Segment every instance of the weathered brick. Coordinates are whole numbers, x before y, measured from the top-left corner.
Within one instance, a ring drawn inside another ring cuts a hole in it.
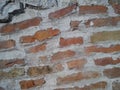
[[[19,65],[24,65],[25,63],[24,59],[19,59],[15,58],[17,59],[4,60],[0,60],[0,69],[11,67],[16,64]]]
[[[81,72],[73,74],[63,77],[61,77],[57,78],[57,83],[58,85],[72,83],[77,82],[82,80],[89,79],[96,78],[100,76],[100,73],[93,71],[89,71],[85,72]]]
[[[80,23],[80,21],[71,21],[70,23],[70,27],[74,29],[77,29]]]
[[[30,36],[24,36],[20,37],[20,42],[23,43],[30,43],[35,42],[35,38],[34,37],[29,35]]]
[[[47,56],[41,56],[39,57],[41,62],[45,64],[46,62],[47,64],[48,60]]]
[[[61,51],[54,54],[53,55],[51,58],[52,61],[57,61],[61,60],[65,58],[69,58],[74,56],[75,54],[75,52],[70,50],[66,50],[68,51]]]
[[[47,74],[51,73],[53,71],[51,67],[49,66],[38,66],[34,67],[29,67],[28,71],[27,69],[27,74],[30,76],[35,76]]]
[[[4,26],[0,29],[0,33],[5,34],[11,33],[17,31],[23,30],[33,26],[38,26],[42,20],[40,17],[37,17],[27,20],[16,23],[12,24],[8,24]]]
[[[98,5],[90,5],[92,6],[88,5],[83,5],[85,6],[80,6],[79,9],[79,13],[82,14],[97,14],[102,13],[100,14],[107,13],[108,8],[106,6]]]
[[[0,41],[0,50],[5,49],[7,49],[15,47],[16,44],[14,40],[10,39],[11,40]]]
[[[120,76],[120,68],[116,67],[109,69],[105,69],[103,72],[106,77],[111,78],[119,78]]]
[[[86,47],[85,50],[86,54],[94,53],[98,52],[97,53],[103,52],[101,53],[106,53],[119,52],[120,50],[120,45],[112,45],[114,46],[106,47],[92,46]]]
[[[106,90],[105,89],[107,85],[107,82],[103,81],[95,83],[94,84],[86,85],[83,87],[82,88],[80,87],[67,88],[63,88],[55,89],[53,90],[100,90],[98,89],[102,90]]]
[[[112,83],[112,90],[119,90],[120,88],[120,82],[119,81],[115,81],[113,82]]]
[[[69,45],[79,44],[83,44],[83,38],[81,37],[77,37],[65,39],[61,37],[60,40],[60,47],[71,46]]]
[[[78,7],[76,6],[78,5],[74,4],[73,5],[66,7],[62,9],[58,10],[54,12],[52,12],[49,14],[49,18],[52,19],[58,19],[66,15],[71,13],[71,12]]]
[[[119,64],[120,62],[120,58],[118,58],[115,60],[114,60],[110,57],[105,57],[107,58],[103,58],[94,60],[96,65],[104,66],[108,65],[112,65]]]
[[[4,71],[0,70],[0,79],[10,79],[18,77],[25,75],[25,71],[24,68],[16,68],[12,69],[6,72],[7,71]]]
[[[95,33],[89,38],[91,38],[91,42],[94,43],[96,43],[102,41],[119,41],[120,39],[120,31],[108,31],[110,32],[106,31],[101,32]]]
[[[60,32],[60,30],[56,29],[49,28],[46,30],[42,30],[38,31],[34,34],[34,38],[37,40],[42,41],[53,37],[54,36],[58,35]]]
[[[46,82],[43,78],[42,79],[30,80],[24,80],[19,82],[19,83],[21,87],[21,89],[28,89],[33,87],[40,86],[44,85]]]
[[[41,51],[45,51],[46,49],[46,44],[45,43],[43,44],[34,46],[28,49],[28,52],[31,53],[36,53]]]
[[[119,21],[120,23],[120,16],[116,16],[118,17],[114,17],[102,18],[91,19],[86,22],[85,23],[86,27],[96,27],[109,26],[116,26]],[[92,22],[92,26],[91,24]]]
[[[113,10],[114,8],[115,13],[120,14],[120,4],[112,4]]]
[[[83,68],[84,66],[87,62],[86,60],[82,59],[77,59],[79,60],[74,60],[67,62],[67,65],[69,69],[79,68]]]
[[[60,64],[57,64],[53,65],[53,71],[56,72],[62,71],[64,68],[62,65],[63,64],[58,63]]]

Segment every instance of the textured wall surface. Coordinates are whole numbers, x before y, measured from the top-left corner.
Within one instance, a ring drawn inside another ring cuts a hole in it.
[[[12,21],[9,23],[1,23],[0,26],[0,90],[120,90],[120,7],[119,3],[114,3],[113,0],[110,1],[109,4],[107,0],[58,0],[58,6],[56,5],[52,7],[50,6],[48,9],[40,10],[31,9],[27,7],[24,13],[13,17]],[[49,0],[53,3],[55,1]],[[75,4],[76,1],[79,4]],[[11,6],[12,10],[14,8]]]

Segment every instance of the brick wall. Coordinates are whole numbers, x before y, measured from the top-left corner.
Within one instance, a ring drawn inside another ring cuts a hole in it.
[[[12,22],[7,24],[0,24],[0,84],[0,90],[120,90],[120,12],[119,14],[120,5],[113,2],[112,1],[109,3],[104,0],[98,0],[98,2],[86,0],[79,0],[79,4],[74,4],[69,6],[61,7],[53,7],[49,9],[37,11],[38,10],[30,9],[26,8],[25,13],[14,17]]]

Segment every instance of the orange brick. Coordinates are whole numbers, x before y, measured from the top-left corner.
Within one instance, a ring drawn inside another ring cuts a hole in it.
[[[46,30],[42,30],[38,31],[34,34],[34,38],[40,41],[42,41],[53,37],[54,36],[58,35],[60,32],[60,30],[56,29],[49,28]]]
[[[77,44],[83,44],[83,38],[81,37],[75,37],[73,38],[67,38],[69,39],[60,38],[60,46],[63,47],[72,45]]]
[[[42,78],[43,79],[30,80],[24,80],[19,82],[19,83],[21,87],[21,89],[28,89],[33,87],[40,86],[44,85],[46,83],[44,79]]]
[[[7,49],[15,47],[16,44],[14,40],[10,39],[11,40],[1,41],[0,42],[0,50],[3,49]]]
[[[105,6],[99,5],[94,5],[88,6],[90,5],[86,5],[84,6],[80,6],[79,9],[79,13],[82,14],[100,14],[98,13],[104,14],[102,13],[107,13],[107,9],[109,9]]]
[[[54,54],[53,55],[51,59],[53,61],[57,61],[61,60],[65,58],[69,58],[74,56],[75,54],[75,52],[70,50],[66,50],[68,51],[64,51],[58,52]]]
[[[70,13],[75,9],[77,8],[77,5],[75,4],[71,5],[73,6],[69,6],[62,9],[58,10],[54,12],[52,12],[49,14],[49,18],[52,19],[58,19]]]
[[[69,69],[78,68],[83,68],[84,66],[87,62],[86,60],[82,59],[77,59],[79,60],[74,60],[67,62],[67,64]]]
[[[24,36],[20,37],[20,42],[23,43],[30,43],[35,42],[35,38],[34,37],[29,35],[30,36]]]

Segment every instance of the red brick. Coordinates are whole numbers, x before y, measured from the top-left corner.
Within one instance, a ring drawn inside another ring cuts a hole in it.
[[[82,59],[77,59],[79,60],[74,60],[67,62],[67,65],[69,69],[79,68],[83,68],[84,66],[87,62],[86,60]]]
[[[90,5],[86,5],[84,6],[80,6],[79,9],[79,13],[82,14],[100,14],[98,13],[104,14],[102,13],[107,13],[108,8],[106,6],[98,5],[94,5],[88,6]]]
[[[80,21],[71,21],[70,24],[71,28],[75,29],[78,28],[78,27],[80,23]]]
[[[120,20],[120,16],[116,17],[113,17],[103,18],[91,19],[86,22],[85,23],[86,27],[91,27],[89,26],[93,27],[97,27],[108,26],[116,26],[117,24]],[[91,25],[91,21],[93,24],[94,25]]]
[[[34,80],[24,80],[19,82],[21,89],[28,89],[34,87],[41,86],[45,84],[46,83],[44,79],[38,79]]]
[[[95,83],[94,84],[86,85],[83,87],[82,88],[80,87],[67,88],[63,88],[55,89],[53,90],[95,90],[98,89],[96,90],[100,89],[104,90],[102,89],[106,90],[105,89],[107,86],[107,82],[103,81]]]
[[[120,58],[118,58],[115,60],[114,60],[110,57],[105,57],[107,58],[103,58],[94,60],[96,65],[104,66],[108,65],[112,65],[119,64],[120,62]]]
[[[103,72],[106,77],[111,78],[119,78],[120,76],[120,68],[119,67],[115,67],[110,69],[105,69]]]
[[[41,51],[45,51],[46,49],[46,44],[42,44],[40,45],[34,46],[28,49],[28,52],[31,53],[36,53]]]
[[[1,41],[0,42],[0,50],[3,49],[7,49],[15,47],[15,43],[16,44],[14,40],[10,39],[11,40]]]
[[[29,35],[30,36],[24,36],[20,37],[20,42],[23,43],[30,43],[35,42],[35,38],[34,37]]]
[[[61,60],[65,58],[69,58],[74,56],[75,54],[75,52],[70,50],[66,50],[68,51],[61,51],[54,54],[53,55],[51,58],[52,61],[57,61]]]
[[[77,8],[77,5],[75,4],[71,5],[73,6],[69,6],[62,9],[58,10],[54,12],[52,12],[49,14],[49,18],[52,19],[58,19],[70,13],[75,9]]]
[[[60,47],[71,46],[69,45],[79,44],[83,44],[83,38],[81,37],[75,37],[73,38],[67,38],[69,39],[60,38]]]
[[[11,67],[16,64],[19,65],[24,65],[25,63],[24,59],[12,59],[10,60],[0,60],[0,69]]]
[[[113,10],[114,8],[115,13],[120,14],[120,4],[112,4]]]
[[[88,71],[86,72],[81,72],[70,75],[63,77],[61,77],[57,78],[57,83],[58,85],[72,83],[77,82],[83,80],[87,79],[85,80],[89,79],[96,78],[100,76],[100,73],[93,71]]]
[[[102,52],[100,53],[108,53],[119,52],[120,50],[120,45],[113,45],[115,46],[106,47],[92,46],[86,47],[85,50],[86,54],[94,53],[98,52],[98,53]]]
[[[60,32],[60,30],[56,29],[49,28],[46,30],[42,30],[38,31],[34,34],[34,38],[40,41],[42,41],[53,37],[54,36],[58,35]]]
[[[28,71],[27,69],[27,74],[30,76],[35,76],[48,74],[52,72],[53,71],[51,67],[49,66],[37,66],[33,67],[29,67]]]
[[[40,17],[37,17],[27,20],[16,23],[12,24],[8,24],[4,26],[0,29],[0,33],[5,34],[11,33],[17,31],[21,30],[26,29],[33,26],[38,26],[42,20]]]

